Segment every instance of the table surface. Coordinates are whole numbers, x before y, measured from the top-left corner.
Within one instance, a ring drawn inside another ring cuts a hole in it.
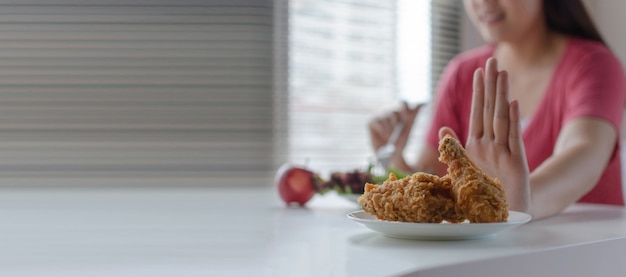
[[[4,189],[0,195],[0,276],[385,276],[406,274],[424,269],[495,258],[546,251],[569,246],[626,238],[626,210],[620,207],[576,204],[557,216],[529,223],[489,238],[460,241],[427,241],[392,239],[370,230],[347,218],[346,214],[359,208],[357,204],[333,194],[314,197],[305,208],[288,207],[281,202],[273,188],[108,188]]]

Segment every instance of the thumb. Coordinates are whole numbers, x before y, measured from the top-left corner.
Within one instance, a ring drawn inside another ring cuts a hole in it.
[[[412,126],[417,117],[417,115],[424,104],[422,103],[412,108],[409,105],[405,100],[402,104],[402,106],[400,114],[400,118],[408,125]]]
[[[407,108],[413,113],[417,114],[420,110],[420,109],[426,105],[426,103],[420,103],[418,104],[411,108],[410,108],[407,103]]]
[[[454,131],[449,127],[445,126],[444,126],[440,128],[438,134],[440,140],[447,134],[451,135],[454,138],[458,141],[460,141],[458,137]]]
[[[403,113],[410,115],[411,117],[415,117],[419,112],[421,108],[426,104],[424,103],[420,103],[412,107],[405,101],[404,102],[403,100],[401,109]]]

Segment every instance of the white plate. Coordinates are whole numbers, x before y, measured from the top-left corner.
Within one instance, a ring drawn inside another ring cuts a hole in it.
[[[434,240],[451,240],[474,239],[481,238],[494,235],[500,232],[514,228],[530,221],[532,217],[528,214],[514,211],[509,211],[508,222],[498,223],[467,223],[455,224],[443,223],[439,224],[435,223],[420,223],[396,222],[379,220],[374,216],[361,210],[347,214],[347,217],[359,223],[372,230],[379,232],[388,237],[407,239]]]

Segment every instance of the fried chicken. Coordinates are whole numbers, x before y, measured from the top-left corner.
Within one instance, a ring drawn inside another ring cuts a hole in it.
[[[451,185],[448,178],[420,172],[398,180],[392,172],[388,179],[381,185],[366,184],[364,194],[357,199],[365,211],[376,216],[380,220],[408,222],[433,223],[440,223],[445,220],[446,221],[455,223],[464,221],[464,217],[457,215],[454,199],[450,189]]]
[[[448,165],[448,174],[442,177],[430,174],[419,172],[398,180],[394,174],[390,174],[388,179],[381,185],[366,184],[364,193],[357,200],[366,212],[374,215],[381,220],[406,222],[437,223],[444,221],[452,223],[458,223],[467,220],[471,223],[507,222],[508,216],[508,206],[503,188],[498,179],[489,177],[470,159],[466,151],[460,143],[450,135],[446,135],[439,143],[440,161]]]
[[[506,222],[508,217],[508,206],[503,188],[498,179],[489,177],[475,164],[469,158],[466,151],[460,143],[450,135],[446,135],[439,143],[440,161],[448,165],[448,175],[451,181],[451,192],[456,203],[456,212],[466,218],[472,223]]]

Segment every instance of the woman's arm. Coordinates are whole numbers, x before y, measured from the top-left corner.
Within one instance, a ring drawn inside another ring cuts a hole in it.
[[[600,178],[616,147],[618,135],[612,124],[605,120],[591,117],[580,117],[572,120],[561,130],[552,155],[530,174],[528,173],[519,120],[519,110],[515,102],[509,102],[506,72],[498,72],[495,59],[490,59],[487,63],[484,75],[482,69],[477,70],[474,80],[474,92],[468,140],[465,147],[472,157],[489,175],[498,177],[504,186],[511,209],[528,212],[536,219],[556,214],[575,202],[592,189]],[[443,132],[453,133],[450,129]]]
[[[587,117],[581,117],[566,124],[560,133],[556,143],[553,155],[536,168],[530,175],[531,195],[529,211],[534,218],[540,218],[549,216],[559,213],[569,205],[574,203],[592,189],[601,176],[615,149],[617,141],[617,133],[611,124],[603,120]]]
[[[568,206],[574,203],[592,189],[601,176],[613,153],[617,142],[617,135],[613,125],[603,120],[585,117],[581,117],[572,121],[565,125],[558,138],[553,155],[543,163],[530,174],[530,201],[527,212],[531,214],[535,220],[559,213]],[[423,168],[433,165],[439,164],[438,167],[433,168],[435,173],[441,176],[445,175],[447,166],[436,161],[439,154],[434,148],[426,147],[415,168]],[[518,196],[508,193],[508,198],[514,202]],[[514,188],[508,186],[509,191]],[[482,154],[488,152],[483,150]]]

